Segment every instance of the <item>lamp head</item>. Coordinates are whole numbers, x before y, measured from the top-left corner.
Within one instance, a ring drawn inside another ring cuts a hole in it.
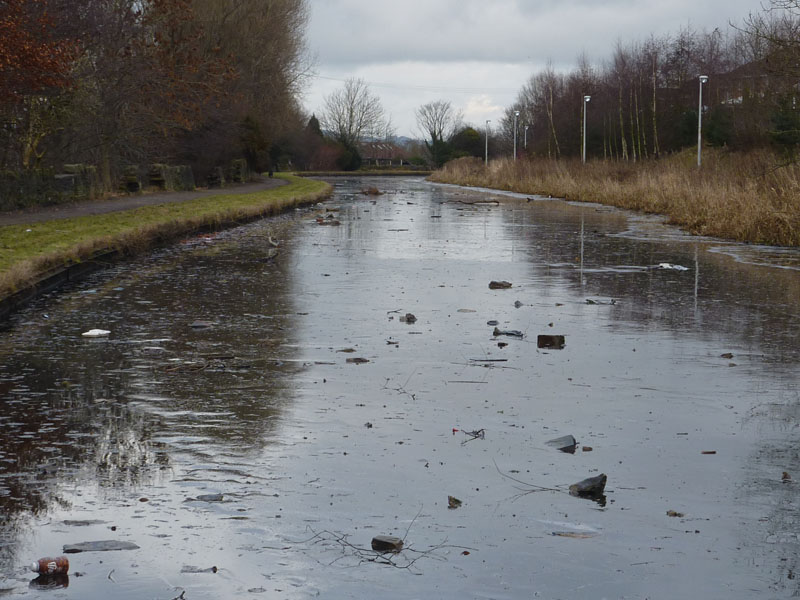
[[[589,102],[591,100],[591,96],[589,95],[585,95],[584,98],[584,102]]]
[[[702,75],[700,75],[699,78],[701,84],[707,83],[708,79],[708,76]]]

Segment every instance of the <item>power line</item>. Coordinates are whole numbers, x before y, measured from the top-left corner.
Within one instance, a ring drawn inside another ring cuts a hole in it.
[[[369,81],[365,81],[369,86],[412,91],[425,91],[464,94],[517,93],[519,89],[501,88],[454,87],[436,86],[406,85]],[[318,75],[314,75],[313,78],[342,82],[346,82],[347,79]]]

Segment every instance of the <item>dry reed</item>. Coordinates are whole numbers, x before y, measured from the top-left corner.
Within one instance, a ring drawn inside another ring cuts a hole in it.
[[[694,234],[718,237],[742,242],[786,246],[800,246],[800,164],[780,164],[775,155],[765,151],[738,154],[722,151],[706,151],[701,169],[697,168],[694,154],[688,152],[661,160],[630,163],[591,161],[584,165],[579,161],[538,159],[513,161],[506,159],[491,161],[487,169],[479,159],[461,159],[451,162],[431,176],[432,181],[498,189],[605,204],[633,210],[665,215],[670,223],[681,227]]]

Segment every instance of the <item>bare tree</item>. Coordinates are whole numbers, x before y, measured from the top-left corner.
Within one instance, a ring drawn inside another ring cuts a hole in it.
[[[449,101],[437,100],[418,107],[415,111],[417,125],[425,138],[425,143],[431,159],[435,165],[440,166],[450,158],[450,149],[446,141],[453,137],[460,126],[463,116],[460,110],[456,110]]]
[[[784,77],[788,80],[789,86],[793,86],[800,75],[800,0],[770,0],[769,5],[765,13],[750,16],[745,22],[745,31],[752,40],[753,44],[761,47],[767,71],[773,76]]]
[[[459,127],[463,118],[463,114],[460,110],[456,110],[449,101],[442,100],[439,100],[422,105],[415,110],[417,125],[422,133],[430,140],[432,144],[449,139]]]
[[[324,128],[330,131],[337,140],[347,147],[353,147],[366,136],[378,136],[385,131],[385,113],[379,98],[370,91],[366,82],[361,79],[351,78],[346,81],[343,87],[326,96],[324,100],[324,110],[321,121]]]

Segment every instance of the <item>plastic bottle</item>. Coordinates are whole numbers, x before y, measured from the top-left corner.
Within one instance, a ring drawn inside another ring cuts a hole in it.
[[[69,560],[65,555],[53,558],[49,557],[41,558],[38,561],[31,563],[30,567],[33,572],[49,575],[62,574],[67,574],[69,569]]]

